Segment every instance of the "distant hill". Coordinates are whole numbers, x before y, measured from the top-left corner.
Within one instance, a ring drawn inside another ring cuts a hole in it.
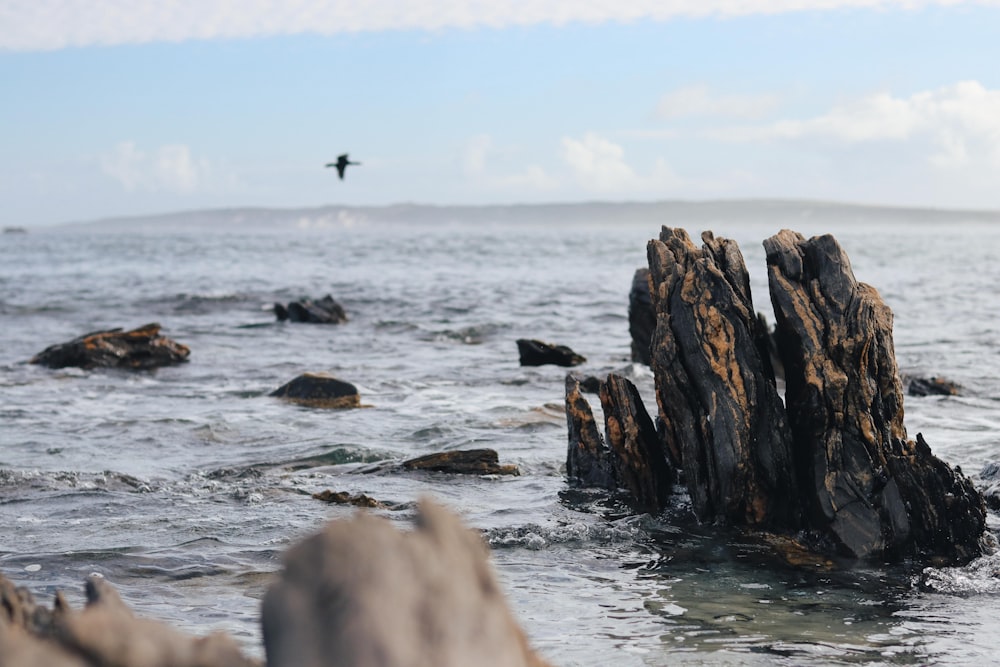
[[[679,226],[709,229],[720,223],[769,223],[794,227],[795,223],[845,224],[879,222],[903,222],[911,224],[964,221],[1000,222],[1000,211],[957,210],[876,206],[801,200],[715,200],[709,201],[603,202],[467,206],[442,206],[418,204],[400,204],[385,206],[344,206],[332,205],[310,208],[239,208],[190,211],[145,216],[113,218],[58,226],[101,231],[225,230],[316,229],[389,224],[426,225],[547,224],[584,225],[631,224]]]

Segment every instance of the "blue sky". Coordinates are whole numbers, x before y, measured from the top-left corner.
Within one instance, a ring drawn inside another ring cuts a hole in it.
[[[397,203],[466,204],[684,199],[803,198],[894,205],[1000,209],[1000,1],[744,0],[438,1],[238,0],[0,0],[0,146],[0,225],[32,225],[203,208],[254,206],[380,205]],[[360,163],[341,181],[323,165],[344,151]]]

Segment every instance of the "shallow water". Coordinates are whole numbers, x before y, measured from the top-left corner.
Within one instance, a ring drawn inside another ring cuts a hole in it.
[[[0,570],[44,599],[59,589],[80,605],[83,578],[93,571],[105,575],[136,610],[193,632],[230,631],[253,655],[260,655],[259,601],[289,544],[353,508],[328,505],[310,496],[325,489],[365,493],[403,508],[381,513],[406,526],[419,496],[433,495],[486,534],[504,588],[537,649],[557,665],[770,664],[968,664],[996,655],[1000,610],[994,560],[916,577],[903,567],[838,569],[780,566],[759,542],[692,523],[682,507],[661,517],[630,516],[596,494],[568,490],[564,481],[566,425],[562,409],[564,368],[520,368],[514,340],[525,336],[568,345],[588,358],[581,373],[625,372],[653,405],[651,372],[629,362],[627,290],[659,225],[561,225],[366,225],[318,230],[206,228],[113,233],[82,225],[0,237]],[[962,397],[906,398],[906,424],[911,437],[921,431],[938,455],[975,476],[985,463],[998,459],[1000,306],[996,294],[1000,229],[960,219],[934,226],[869,219],[819,227],[805,219],[747,223],[736,210],[710,227],[739,241],[751,273],[757,310],[769,311],[761,240],[787,226],[807,234],[832,232],[846,248],[858,279],[875,285],[894,312],[897,359],[903,373],[945,376],[966,388]],[[146,373],[44,369],[24,362],[45,347],[101,328],[136,326],[160,321],[164,334],[192,348],[190,363]],[[521,469],[521,477],[461,478],[437,474],[364,474],[372,462],[469,447],[490,447]],[[304,371],[325,371],[358,385],[367,409],[329,412],[294,407],[266,394]],[[344,305],[351,319],[339,327],[276,323],[269,305],[329,293]]]

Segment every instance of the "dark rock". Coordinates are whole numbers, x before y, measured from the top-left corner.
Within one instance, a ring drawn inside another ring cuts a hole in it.
[[[362,512],[351,519],[331,522],[322,532],[297,544],[284,555],[285,567],[278,582],[269,589],[262,606],[262,627],[268,667],[292,667],[333,664],[343,667],[413,667],[430,664],[439,667],[491,666],[545,667],[545,663],[531,649],[524,634],[513,617],[489,565],[487,548],[479,535],[463,527],[457,518],[438,506],[423,501],[415,530],[403,532],[395,529],[387,520]]]
[[[341,408],[352,408],[361,407],[359,394],[357,388],[352,384],[321,373],[306,373],[297,377],[269,394],[273,397],[278,397],[302,405],[309,407],[334,409]]]
[[[560,345],[553,345],[538,340],[518,339],[517,344],[519,352],[521,366],[537,366],[550,364],[566,367],[576,366],[587,361],[584,357],[577,354],[568,347]]]
[[[198,638],[183,634],[160,622],[135,617],[110,584],[99,576],[93,575],[86,582],[87,605],[81,612],[71,609],[61,594],[57,594],[54,608],[50,610],[37,606],[27,590],[16,588],[0,575],[0,664],[18,667],[260,667],[259,663],[244,656],[230,637],[218,633]]]
[[[988,508],[995,511],[1000,511],[1000,463],[996,462],[989,462],[984,467],[980,473],[980,479],[986,484],[979,489]]]
[[[630,291],[628,312],[629,320],[629,329],[631,337],[631,361],[651,366],[651,346],[653,334],[656,326],[656,316],[653,307],[650,292],[650,273],[648,268],[640,268],[635,271]]]
[[[602,387],[600,397],[605,418],[607,442],[613,454],[614,468],[619,486],[624,487],[640,509],[654,513],[659,512],[666,507],[671,496],[677,477],[663,449],[655,427],[644,406],[636,388],[628,379],[611,373]]]
[[[581,394],[581,386],[579,380],[569,373],[565,381],[565,400],[569,439],[566,465],[568,482],[572,486],[595,487],[615,490],[618,486],[611,451],[600,434],[589,403]]]
[[[792,530],[800,525],[798,493],[791,447],[791,434],[769,365],[761,357],[763,334],[751,302],[749,277],[736,243],[704,233],[702,249],[695,247],[684,230],[663,228],[659,240],[650,241],[647,247],[657,325],[653,336],[652,357],[664,448],[680,457],[693,508],[699,519],[771,529]]]
[[[186,362],[190,353],[190,349],[159,334],[160,324],[152,323],[126,332],[119,328],[89,333],[66,343],[50,346],[31,359],[29,363],[42,365],[52,368],[78,367],[87,369],[101,367],[145,370]]]
[[[519,475],[519,471],[516,465],[501,465],[496,450],[485,449],[458,450],[429,454],[404,461],[400,466],[406,470],[419,470],[460,474],[487,475]]]
[[[928,378],[913,377],[915,378],[909,378],[907,385],[907,395],[915,397],[923,397],[933,395],[946,395],[955,396],[959,395],[961,388],[958,384],[943,378],[934,377]]]
[[[893,351],[892,314],[873,287],[856,282],[847,256],[831,235],[807,239],[787,229],[765,241],[771,298],[775,309],[778,346],[785,368],[787,410],[793,435],[802,499],[810,527],[831,539],[845,556],[877,559],[913,556],[934,562],[962,563],[979,554],[986,522],[983,500],[965,477],[934,457],[922,437],[908,441],[903,423],[903,393]]]
[[[325,490],[311,495],[315,499],[334,504],[347,504],[359,507],[384,509],[388,506],[363,493],[352,496],[347,492],[335,492],[331,490]]]
[[[634,385],[622,376],[610,374],[599,390],[604,417],[606,440],[599,432],[589,404],[581,394],[579,381],[570,374],[566,379],[566,409],[569,438],[567,454],[567,478],[571,486],[606,488],[610,490],[624,489],[638,510],[656,513],[665,508],[671,496],[677,476],[662,445],[653,422],[649,416]]]
[[[331,295],[327,295],[317,301],[306,299],[290,302],[285,306],[279,303],[274,303],[274,312],[279,321],[326,324],[340,324],[348,320],[345,310]]]

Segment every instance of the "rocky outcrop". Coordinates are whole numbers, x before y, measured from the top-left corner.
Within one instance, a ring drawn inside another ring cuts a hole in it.
[[[633,362],[651,365],[651,343],[656,324],[656,318],[652,303],[650,292],[650,273],[648,268],[638,268],[634,274],[629,296],[628,316],[629,320],[629,330],[631,338],[631,358]]]
[[[921,397],[938,395],[949,396],[955,396],[959,395],[961,391],[961,387],[956,383],[943,378],[935,377],[926,378],[920,377],[912,377],[905,380],[907,391],[907,395],[915,397]]]
[[[585,362],[586,358],[576,353],[567,346],[555,345],[532,339],[520,339],[516,341],[518,348],[521,366],[529,366],[554,365],[566,367],[572,367]]]
[[[157,323],[151,323],[129,331],[124,331],[120,328],[89,333],[68,342],[50,346],[32,358],[29,363],[42,365],[52,368],[77,367],[88,369],[100,367],[145,370],[186,362],[190,354],[189,348],[159,334],[161,326]]]
[[[353,408],[361,407],[360,396],[356,387],[352,384],[322,373],[304,373],[270,393],[269,396],[276,397],[307,407],[330,409]]]
[[[981,497],[967,478],[933,456],[922,436],[909,441],[903,423],[903,391],[894,355],[891,312],[873,287],[855,280],[848,258],[834,238],[828,235],[808,239],[787,229],[765,241],[771,298],[775,309],[778,348],[785,367],[787,409],[794,440],[803,499],[810,526],[832,539],[842,553],[861,558],[895,558],[914,555],[926,559],[963,563],[980,553],[980,540],[985,529],[985,508]]]
[[[286,305],[275,303],[273,309],[278,320],[283,321],[320,324],[340,324],[349,320],[342,305],[335,300],[331,295],[326,295],[321,299],[314,301],[310,299],[301,299],[297,301],[290,302]]]
[[[679,453],[694,510],[700,519],[770,529],[794,529],[800,525],[797,483],[792,455],[791,434],[770,366],[760,355],[767,343],[752,304],[748,273],[736,243],[705,232],[703,248],[694,245],[684,230],[663,228],[659,239],[649,242],[647,249],[657,324],[652,343],[652,360],[663,440],[668,448]]]
[[[71,609],[61,594],[57,594],[53,610],[38,606],[27,589],[16,587],[0,575],[0,665],[18,667],[259,667],[259,663],[244,656],[234,641],[226,635],[214,634],[203,637],[193,637],[183,634],[160,622],[134,616],[111,585],[96,574],[86,580],[86,607],[81,611]]]
[[[611,373],[600,387],[600,397],[605,425],[605,438],[598,431],[589,403],[581,396],[579,380],[571,375],[566,378],[566,408],[569,437],[567,460],[567,476],[572,485],[597,487],[612,490],[623,489],[639,510],[656,513],[666,507],[673,492],[676,474],[662,445],[653,422],[643,404],[636,388],[628,379]]]
[[[770,294],[776,322],[773,334],[753,308],[747,271],[736,243],[705,232],[698,248],[684,230],[665,228],[648,246],[650,292],[657,319],[650,350],[658,410],[656,437],[662,457],[624,458],[614,436],[625,414],[635,418],[629,431],[645,451],[652,451],[651,423],[642,417],[640,397],[610,378],[601,391],[608,436],[603,442],[577,383],[566,381],[570,447],[566,468],[571,482],[606,486],[606,471],[640,503],[653,509],[652,482],[674,471],[654,472],[652,462],[679,460],[695,514],[702,520],[802,537],[820,552],[873,560],[913,558],[932,564],[962,564],[982,553],[986,526],[984,499],[960,471],[935,458],[922,435],[908,440],[903,423],[903,392],[892,345],[892,314],[873,287],[856,282],[846,255],[831,235],[808,239],[788,230],[765,240]],[[778,392],[773,367],[784,368],[785,403]],[[638,472],[628,484],[624,471]]]
[[[509,609],[489,565],[487,549],[481,538],[461,525],[457,518],[434,504],[422,502],[415,530],[400,533],[387,520],[361,513],[351,519],[331,522],[324,530],[287,551],[280,580],[269,589],[262,607],[263,634],[268,667],[304,667],[335,664],[341,667],[464,667],[471,664],[486,667],[544,667],[546,663],[533,652]]]

